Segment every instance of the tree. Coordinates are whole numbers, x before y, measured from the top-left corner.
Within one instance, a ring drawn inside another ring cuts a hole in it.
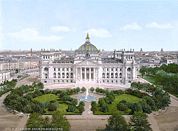
[[[91,106],[92,106],[91,110],[92,110],[94,114],[97,109],[97,106],[96,101],[92,101]]]
[[[27,122],[26,127],[31,131],[35,129],[33,128],[41,128],[42,131],[42,128],[59,128],[63,130],[64,131],[69,131],[70,127],[70,125],[66,118],[59,112],[55,112],[52,116],[52,118],[50,121],[49,117],[47,117],[43,118],[42,115],[41,115],[37,113],[32,113],[30,116],[30,117]]]
[[[84,87],[82,87],[81,91],[84,92],[86,91],[86,88]]]
[[[132,103],[128,106],[131,106],[128,108],[130,108],[132,112],[130,113],[133,114],[135,112],[142,111],[142,107],[140,103]]]
[[[79,91],[80,93],[80,88],[78,86],[76,89],[77,94]]]
[[[151,109],[155,111],[156,109],[156,105],[154,100],[149,96],[146,96],[143,98],[146,102],[151,108]]]
[[[50,102],[48,106],[48,111],[56,111],[57,110],[57,106],[56,103],[52,103]]]
[[[84,110],[84,107],[85,105],[83,101],[81,101],[78,106],[78,109],[81,114]]]
[[[30,116],[30,117],[27,122],[27,126],[26,124],[27,128],[31,129],[29,128],[42,128],[44,124],[43,121],[43,119],[41,115],[37,113],[32,113]]]
[[[121,111],[125,111],[128,110],[128,107],[126,103],[119,102],[117,105],[117,109]]]
[[[131,118],[131,122],[130,125],[132,130],[135,131],[151,131],[152,129],[151,130],[150,125],[147,119],[147,115],[142,112],[135,112]]]
[[[91,92],[94,92],[95,89],[92,87],[90,89]]]
[[[140,72],[140,73],[142,77],[146,74],[146,70],[147,68],[146,67],[142,67],[139,72]]]
[[[67,109],[67,112],[75,112],[76,108],[74,105],[69,105]]]
[[[124,117],[121,116],[121,114],[115,112],[108,120],[108,124],[106,125],[106,129],[104,130],[109,131],[128,131],[129,129],[129,127],[127,123],[124,118]]]
[[[62,114],[58,111],[56,111],[52,116],[52,122],[51,123],[53,128],[60,128],[64,131],[69,131],[70,129],[70,125],[68,121],[63,115],[64,114]]]

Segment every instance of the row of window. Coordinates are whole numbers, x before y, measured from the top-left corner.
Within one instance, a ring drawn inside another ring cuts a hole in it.
[[[72,83],[74,81],[72,80],[53,80],[54,83]]]
[[[90,69],[92,73],[94,70],[93,68],[82,68],[82,71],[86,71],[84,70],[89,71]]]
[[[54,68],[54,71],[58,71],[56,70],[61,71],[73,71],[73,68]]]
[[[73,83],[73,80],[53,80],[53,83]],[[47,83],[47,81],[44,81],[44,83]]]
[[[102,73],[102,78],[119,78],[117,77],[122,78],[122,73],[118,73],[120,74],[116,73],[115,74],[113,73]]]
[[[103,71],[120,71],[118,70],[122,71],[122,69],[120,68],[103,68]]]
[[[56,74],[58,73],[53,73],[53,78],[73,78],[73,73],[60,73]],[[45,79],[47,79],[48,78],[48,74],[43,74],[45,75]]]
[[[55,72],[56,71],[73,71],[73,68],[53,68]],[[103,68],[103,71],[122,71],[122,69],[120,68]],[[94,68],[88,68],[82,68],[82,71],[85,71],[85,70],[86,69],[86,71],[92,70],[90,71],[94,71]],[[48,71],[48,68],[44,68],[44,71]],[[128,68],[127,71],[131,71],[131,68]]]
[[[47,59],[51,58],[51,56],[43,56],[43,59]]]
[[[103,80],[103,83],[118,83],[119,81],[117,80]],[[122,80],[121,81],[120,79],[120,83],[122,83]]]
[[[53,78],[58,78],[56,77],[61,78],[66,78],[64,77],[69,78],[73,78],[73,73],[58,73],[58,76],[57,73],[53,73]]]

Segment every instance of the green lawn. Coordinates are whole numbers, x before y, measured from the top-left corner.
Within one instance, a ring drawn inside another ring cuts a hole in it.
[[[49,102],[55,100],[59,99],[57,98],[59,97],[53,94],[46,94],[44,95],[33,98],[35,99],[32,99],[41,103],[44,103]]]
[[[123,95],[116,96],[115,100],[113,102],[109,107],[109,111],[111,112],[115,110],[117,110],[117,104],[122,100],[124,100],[130,103],[136,103],[140,101],[140,98],[137,97],[132,95],[126,94],[121,94]]]
[[[97,115],[103,115],[112,114],[113,111],[117,111],[117,105],[120,101],[124,100],[130,103],[136,103],[140,101],[141,99],[135,96],[127,94],[121,94],[123,95],[118,95],[116,96],[114,101],[113,102],[113,103],[108,105],[109,110],[110,111],[105,113],[100,111],[99,112],[99,108],[95,113]]]
[[[59,101],[58,96],[57,96],[53,94],[46,94],[44,95],[33,98],[35,99],[32,99],[41,103],[46,103],[47,102],[54,101],[52,100],[58,101],[58,105],[57,110],[65,114],[68,114],[71,115],[69,114],[73,115],[80,114],[77,109],[76,112],[68,112],[65,110],[69,107],[68,106],[65,102],[61,101]],[[46,112],[45,114],[53,114],[53,112],[51,112],[46,109],[45,108]]]

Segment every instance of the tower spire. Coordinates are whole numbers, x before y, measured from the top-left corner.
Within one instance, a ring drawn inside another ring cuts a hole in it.
[[[90,40],[89,33],[87,33],[86,40]]]

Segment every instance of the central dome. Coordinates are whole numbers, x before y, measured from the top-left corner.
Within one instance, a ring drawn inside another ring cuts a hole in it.
[[[100,51],[96,48],[97,47],[90,43],[90,41],[89,34],[87,34],[86,40],[84,44],[80,46],[78,50],[76,51],[79,53],[97,53]]]

